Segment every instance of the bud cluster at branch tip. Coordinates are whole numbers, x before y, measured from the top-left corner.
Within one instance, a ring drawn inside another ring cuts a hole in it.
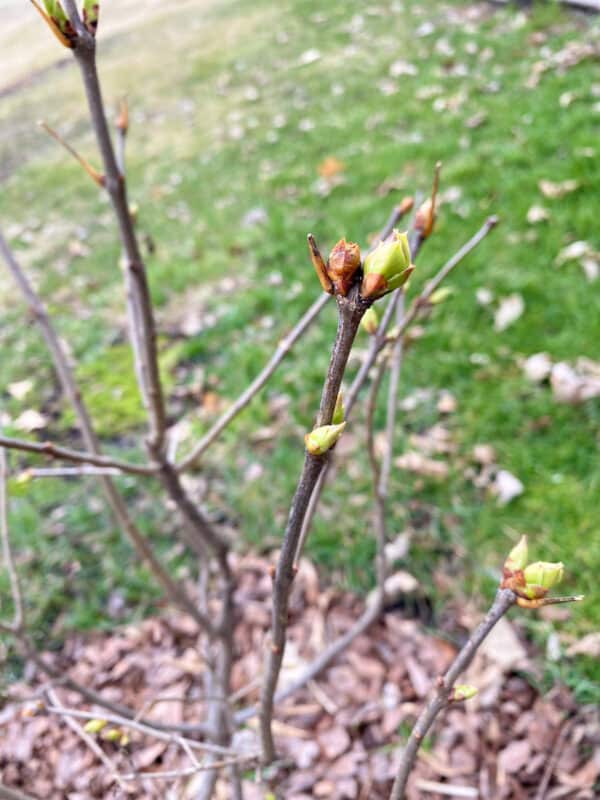
[[[52,32],[61,44],[70,49],[74,48],[77,40],[77,36],[70,21],[63,8],[59,0],[43,0],[44,8],[41,7],[37,0],[31,0],[32,4],[44,20]]]
[[[562,562],[545,562],[541,561],[528,564],[528,549],[527,540],[524,535],[511,551],[504,564],[501,588],[509,589],[517,595],[517,604],[527,608],[536,608],[549,603],[561,602],[561,598],[546,598],[548,591],[561,582],[564,575],[564,566]],[[582,599],[578,598],[562,598],[563,602],[572,599]]]
[[[57,39],[66,47],[72,49],[76,46],[78,37],[68,16],[62,6],[60,0],[42,0],[44,8],[35,0],[30,0]],[[95,37],[99,18],[99,3],[95,0],[83,0],[82,10],[83,24],[90,35]]]
[[[361,296],[366,299],[376,299],[404,285],[415,268],[411,263],[411,253],[407,233],[394,230],[390,239],[379,243],[375,249],[366,257],[363,268],[363,278],[361,288]]]
[[[330,294],[335,294],[346,296],[353,283],[355,276],[361,265],[361,256],[359,244],[340,239],[332,250],[326,263],[323,258],[312,234],[308,234],[308,241],[310,257],[322,287],[324,291]]]
[[[346,426],[346,421],[341,423],[322,426],[315,428],[309,433],[305,435],[305,445],[308,452],[312,455],[322,455],[334,446],[341,436]]]

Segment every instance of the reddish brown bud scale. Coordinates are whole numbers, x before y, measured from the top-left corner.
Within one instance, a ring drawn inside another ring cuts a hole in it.
[[[361,259],[360,248],[358,244],[351,242],[347,242],[344,238],[339,240],[330,253],[327,265],[327,274],[338,294],[346,296],[353,282],[354,277],[361,264]]]
[[[326,265],[314,238],[312,234],[308,234],[307,238],[311,260],[320,283],[324,291],[329,294],[333,294],[334,290],[333,285],[327,273],[327,265]]]

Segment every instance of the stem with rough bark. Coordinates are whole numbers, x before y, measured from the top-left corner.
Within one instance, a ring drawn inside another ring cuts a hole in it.
[[[265,665],[260,707],[260,731],[263,763],[271,763],[275,757],[275,748],[272,731],[272,723],[275,693],[284,654],[288,617],[289,598],[294,577],[294,562],[304,519],[310,498],[325,462],[324,456],[315,456],[307,452],[298,484],[292,503],[274,580],[271,638]],[[316,427],[330,424],[348,359],[361,319],[368,305],[360,298],[358,286],[354,286],[347,297],[337,296],[338,312],[338,329],[322,393],[319,411],[317,416]]]
[[[428,702],[417,720],[401,756],[398,770],[389,800],[404,800],[408,778],[423,740],[438,714],[451,703],[451,692],[456,681],[464,670],[470,665],[480,645],[497,623],[516,602],[517,597],[511,590],[499,589],[492,606],[483,620],[460,651],[445,674],[439,677]]]

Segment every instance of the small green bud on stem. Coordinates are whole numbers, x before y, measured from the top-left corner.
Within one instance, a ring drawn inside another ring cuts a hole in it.
[[[346,422],[341,422],[343,423],[327,425],[316,428],[309,433],[305,435],[305,445],[308,452],[312,455],[322,455],[334,446],[341,436],[346,426]]]
[[[102,731],[107,725],[107,721],[103,719],[96,718],[88,721],[84,726],[83,730],[87,733],[96,734]]]
[[[379,324],[379,315],[375,308],[372,305],[364,314],[361,321],[361,326],[365,332],[371,335],[375,335],[377,332]]]
[[[344,422],[345,416],[345,410],[343,400],[343,396],[341,392],[339,392],[337,398],[332,418],[332,424],[338,425]]]
[[[458,702],[465,701],[472,698],[478,693],[478,689],[474,686],[470,685],[456,685],[451,691],[448,698],[450,702]]]

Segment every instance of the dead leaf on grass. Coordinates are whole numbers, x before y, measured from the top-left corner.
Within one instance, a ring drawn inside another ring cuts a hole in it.
[[[499,306],[494,315],[494,329],[498,332],[504,331],[520,318],[524,312],[525,308],[524,300],[520,294],[514,294],[501,299]]]

